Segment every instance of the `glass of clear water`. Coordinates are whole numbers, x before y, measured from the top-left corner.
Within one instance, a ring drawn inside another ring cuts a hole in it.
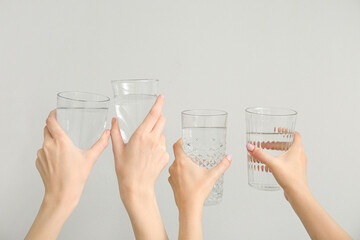
[[[80,92],[61,92],[57,94],[57,120],[62,128],[68,135],[76,146],[82,149],[88,149],[100,138],[105,128],[108,109],[110,98],[102,95],[92,93]]]
[[[187,110],[182,112],[182,130],[183,148],[188,157],[198,165],[205,168],[210,169],[218,165],[225,155],[226,147],[227,112],[219,110]],[[217,204],[221,202],[223,194],[223,190],[224,176],[221,176],[215,184],[211,192],[207,198],[204,205],[208,206]]]
[[[252,144],[261,149],[274,156],[280,155],[288,150],[292,144],[294,135],[297,113],[296,111],[284,108],[273,108],[255,107],[245,109],[246,121],[246,142]],[[270,169],[247,153],[248,171],[248,184],[257,189],[270,191],[279,190],[280,188]]]
[[[112,85],[114,94],[115,102],[115,107],[116,113],[121,131],[121,134],[125,143],[129,141],[130,138],[134,132],[142,122],[145,118],[148,113],[155,102],[158,94],[158,87],[159,81],[156,79],[129,79],[125,80],[116,80],[112,81]]]

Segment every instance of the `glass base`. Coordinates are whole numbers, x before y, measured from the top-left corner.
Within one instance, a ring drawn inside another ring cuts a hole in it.
[[[223,192],[224,176],[222,175],[217,181],[214,186],[212,190],[209,195],[205,201],[204,206],[210,206],[219,204],[222,200],[223,194]]]
[[[222,202],[222,198],[218,198],[220,199],[206,199],[204,205],[205,206],[214,206]]]
[[[266,185],[260,184],[250,183],[249,181],[248,185],[256,189],[264,191],[277,191],[281,189],[282,188],[278,185]]]

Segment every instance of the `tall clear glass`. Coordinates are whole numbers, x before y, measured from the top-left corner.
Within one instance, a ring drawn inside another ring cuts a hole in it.
[[[125,80],[116,80],[112,81],[112,85],[114,94],[115,102],[115,107],[116,113],[124,142],[128,142],[130,138],[134,132],[142,122],[145,118],[148,113],[155,102],[158,94],[158,85],[159,81],[155,79],[129,79]]]
[[[297,113],[296,111],[290,109],[280,108],[271,108],[255,107],[245,109],[246,121],[246,142],[252,144],[274,156],[277,156],[287,151],[292,144],[294,135]],[[247,153],[248,169],[248,184],[257,189],[270,191],[279,190],[280,188],[276,180],[271,173],[270,169]]]
[[[205,168],[210,169],[218,165],[225,155],[226,145],[227,112],[219,110],[188,110],[182,112],[182,130],[183,148],[186,154],[198,165]],[[221,176],[215,184],[211,192],[205,202],[205,206],[214,205],[220,203],[223,195],[223,188],[224,176]]]
[[[108,109],[110,98],[102,95],[92,93],[80,92],[61,92],[57,94],[57,120],[62,128],[69,136],[77,147],[84,149],[90,148],[101,136],[105,128]]]

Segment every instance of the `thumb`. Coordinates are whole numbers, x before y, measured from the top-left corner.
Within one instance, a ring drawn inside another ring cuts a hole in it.
[[[270,168],[273,163],[272,159],[274,158],[273,156],[267,153],[261,149],[249,143],[246,146],[249,153],[252,156],[257,160],[266,165]]]
[[[215,181],[217,181],[218,178],[228,169],[230,165],[232,160],[232,156],[229,154],[225,156],[217,166],[210,170],[211,177],[212,176],[213,176]]]
[[[111,134],[112,146],[114,155],[116,155],[120,154],[121,151],[124,146],[125,145],[123,140],[121,134],[117,119],[115,118],[112,119]]]
[[[97,159],[103,151],[104,151],[108,144],[110,135],[110,131],[109,130],[105,130],[104,132],[97,142],[87,151],[88,153],[89,154],[93,156],[94,161],[98,160]]]

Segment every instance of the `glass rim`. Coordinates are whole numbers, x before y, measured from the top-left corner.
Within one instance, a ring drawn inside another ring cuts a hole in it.
[[[289,108],[275,107],[249,107],[245,109],[245,112],[251,114],[257,115],[272,116],[285,116],[283,117],[290,116],[295,116],[298,114],[297,111],[294,110]],[[264,110],[277,110],[286,111],[289,113],[280,114],[262,113],[255,111],[257,110],[261,110],[259,109]]]
[[[68,100],[80,102],[97,102],[99,103],[104,102],[108,102],[110,101],[110,97],[101,94],[95,93],[86,92],[74,91],[65,91],[57,93],[57,95],[60,99],[61,98]],[[94,95],[99,96],[103,98],[103,100],[88,100],[78,99],[66,96],[63,95],[68,94],[70,93],[78,93],[88,95]]]
[[[127,79],[115,80],[111,80],[112,85],[113,84],[118,83],[144,83],[155,82],[159,82],[159,80],[154,78],[141,78],[137,79]]]
[[[185,110],[181,112],[182,115],[195,116],[201,117],[210,116],[227,116],[228,114],[229,113],[223,110],[213,109],[188,109],[190,110]],[[196,114],[196,112],[208,112],[208,114]],[[213,113],[210,113],[211,112]]]

